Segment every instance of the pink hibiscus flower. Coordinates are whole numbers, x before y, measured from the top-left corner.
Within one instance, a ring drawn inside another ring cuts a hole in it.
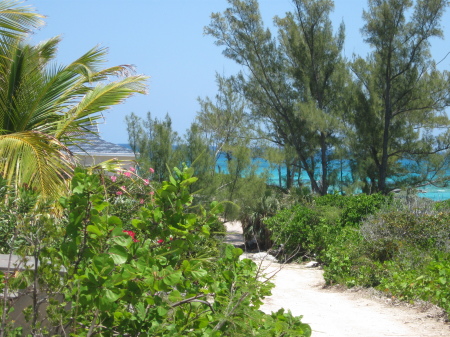
[[[132,237],[133,241],[133,242],[137,242],[140,240],[135,239],[135,233],[133,231],[127,230],[123,230],[123,232],[128,234],[128,235]]]

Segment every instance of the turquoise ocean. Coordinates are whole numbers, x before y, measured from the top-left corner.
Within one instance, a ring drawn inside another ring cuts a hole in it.
[[[422,197],[431,199],[435,201],[441,201],[445,200],[450,199],[450,187],[438,187],[430,185],[419,188],[423,192],[417,194]],[[257,173],[269,172],[269,182],[278,183],[278,168],[271,167],[270,163],[263,159],[257,158],[253,159],[253,163],[257,168]],[[227,164],[225,156],[221,155],[218,159],[216,169],[217,171],[227,173]],[[301,174],[300,179],[305,186],[309,186],[309,179],[305,172]],[[342,168],[342,177],[349,175],[349,169],[344,165]],[[281,166],[281,171],[282,175],[286,175],[286,169]],[[130,148],[129,144],[118,144],[125,147]],[[450,167],[447,174],[450,176]]]
[[[420,188],[421,193],[418,193],[418,196],[430,199],[436,201],[441,201],[445,200],[450,199],[450,187],[438,187],[429,185]],[[258,173],[269,172],[269,182],[278,183],[279,176],[278,172],[278,168],[271,167],[271,165],[265,160],[258,158],[253,159],[253,163],[257,168],[256,172]],[[227,172],[227,164],[225,156],[220,156],[217,163],[216,170],[222,172]],[[303,172],[300,177],[300,179],[305,186],[309,186],[309,179],[306,173]],[[342,166],[342,176],[344,177],[349,175],[350,171],[348,167]],[[282,176],[286,174],[286,169],[281,166],[281,172]],[[450,168],[448,171],[450,177]],[[338,190],[338,186],[336,189]]]

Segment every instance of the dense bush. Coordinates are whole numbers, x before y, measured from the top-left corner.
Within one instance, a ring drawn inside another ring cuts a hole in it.
[[[345,227],[335,238],[330,244],[323,256],[322,261],[324,264],[324,278],[328,284],[342,284],[350,287],[357,286],[361,286],[372,287],[380,284],[380,280],[383,275],[383,268],[377,259],[372,259],[372,251],[367,242],[361,234],[359,230],[352,227]]]
[[[381,246],[390,246],[389,250],[398,250],[401,246],[410,245],[426,249],[430,249],[434,248],[445,251],[450,251],[450,212],[437,211],[431,207],[430,208],[428,202],[421,205],[416,204],[412,209],[410,205],[398,204],[384,211],[368,217],[363,223],[360,230],[368,242],[379,242]]]
[[[380,195],[366,195],[344,196],[338,194],[315,197],[309,202],[306,197],[303,199],[304,203],[280,211],[274,216],[264,220],[264,223],[272,233],[272,239],[275,245],[284,244],[285,252],[288,256],[297,255],[295,256],[313,257],[318,260],[322,260],[324,251],[326,251],[328,246],[334,244],[342,229],[347,226],[356,228],[359,226],[361,219],[376,211],[385,203],[390,201],[390,198]]]
[[[447,203],[434,203],[428,200],[412,197],[403,199],[399,198],[386,204],[377,212],[367,217],[362,221],[360,229],[348,227],[336,238],[324,255],[325,270],[324,277],[329,284],[338,283],[349,286],[363,286],[376,287],[390,295],[409,301],[420,300],[429,301],[442,307],[450,313],[448,286],[449,279],[450,225],[450,212]]]
[[[175,170],[175,176],[162,184],[134,217],[125,223],[118,216],[110,214],[111,204],[105,200],[105,190],[98,176],[77,171],[72,182],[73,195],[60,201],[67,211],[67,225],[63,233],[51,231],[51,221],[38,215],[34,230],[42,228],[28,248],[37,264],[20,272],[1,275],[1,284],[6,294],[20,290],[23,296],[30,295],[31,303],[25,310],[21,319],[26,319],[31,333],[37,336],[89,336],[93,335],[110,336],[238,336],[310,336],[312,330],[300,319],[282,311],[268,316],[258,310],[262,298],[270,293],[271,284],[258,281],[257,266],[249,259],[240,260],[241,250],[228,245],[215,251],[203,244],[209,240],[211,229],[218,224],[215,214],[221,210],[220,204],[213,203],[208,211],[201,208],[191,209],[193,198],[187,188],[197,179],[192,176],[192,170]],[[2,332],[9,336],[21,336],[24,327],[19,325],[20,320],[9,320],[11,302],[2,302]],[[60,245],[45,245],[48,236]]]
[[[391,196],[385,196],[381,194],[371,194],[373,195],[362,194],[347,196],[337,194],[333,194],[314,198],[315,205],[328,206],[332,206],[341,210],[341,213],[339,221],[342,226],[350,226],[359,227],[361,220],[365,217],[375,212],[383,206],[391,202],[392,198]]]
[[[291,254],[297,250],[304,257],[313,257],[323,264],[325,281],[329,284],[341,284],[351,287],[355,286],[376,287],[390,295],[409,301],[424,300],[437,304],[450,313],[449,291],[450,273],[450,211],[449,202],[436,203],[410,195],[406,198],[377,195],[362,195],[350,196],[328,195],[321,197],[316,197],[311,200],[303,199],[304,203],[281,211],[264,222],[271,231],[274,243],[285,243],[286,253]]]
[[[437,253],[432,259],[427,259],[414,268],[402,268],[395,262],[388,264],[389,271],[389,275],[382,279],[379,289],[384,291],[389,294],[403,300],[411,302],[419,299],[431,302],[441,307],[450,315],[450,254],[441,253]]]

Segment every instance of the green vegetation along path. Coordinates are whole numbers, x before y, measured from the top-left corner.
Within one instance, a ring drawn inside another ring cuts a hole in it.
[[[302,321],[311,325],[313,332],[312,337],[389,337],[393,336],[410,337],[425,337],[450,336],[450,324],[439,321],[440,311],[433,307],[423,308],[406,307],[406,305],[395,303],[386,297],[378,298],[369,291],[342,291],[324,288],[323,271],[317,268],[307,268],[298,264],[291,264],[283,265],[266,261],[254,261],[264,266],[266,276],[274,275],[272,281],[276,284],[271,296],[265,299],[265,303],[261,309],[267,313],[283,308],[288,309],[295,315],[304,315]],[[236,235],[236,226],[232,226],[233,231]],[[245,255],[251,258],[252,254]]]

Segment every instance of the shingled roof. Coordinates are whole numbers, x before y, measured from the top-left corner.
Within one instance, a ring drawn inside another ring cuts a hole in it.
[[[134,152],[130,149],[104,140],[100,138],[99,134],[98,125],[91,125],[87,127],[91,132],[89,133],[83,133],[82,138],[86,140],[81,142],[80,141],[79,146],[69,146],[70,151],[71,151],[75,154],[81,155],[100,156],[98,155],[105,156],[117,157],[128,156],[126,157],[134,156]]]

